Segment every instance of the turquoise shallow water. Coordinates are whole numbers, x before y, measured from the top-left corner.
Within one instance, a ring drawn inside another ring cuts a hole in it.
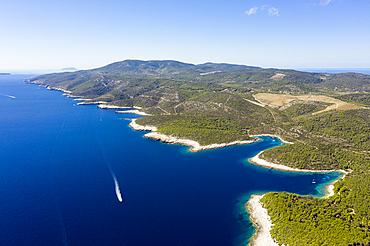
[[[285,191],[319,196],[318,187],[337,178],[341,174],[306,174],[290,173],[267,169],[248,163],[248,159],[264,149],[280,145],[280,140],[263,136],[258,143],[192,153],[187,146],[170,145],[143,138],[144,132],[137,132],[128,127],[129,121],[120,119],[140,117],[128,114],[115,114],[113,110],[99,109],[95,106],[77,106],[72,99],[61,96],[62,92],[52,91],[22,82],[30,75],[0,76],[0,200],[0,235],[3,245],[237,245],[248,240],[255,230],[242,208],[252,193],[271,191]],[[116,191],[118,186],[123,201],[119,202]],[[311,184],[314,178],[317,184]]]

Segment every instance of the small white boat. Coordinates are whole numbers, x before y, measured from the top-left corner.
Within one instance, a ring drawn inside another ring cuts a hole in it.
[[[315,184],[317,182],[313,179],[312,183]]]

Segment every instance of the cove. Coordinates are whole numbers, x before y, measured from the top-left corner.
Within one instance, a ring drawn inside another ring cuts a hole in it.
[[[323,196],[323,191],[319,188],[342,175],[335,173],[290,173],[260,167],[249,163],[248,159],[261,151],[282,144],[277,138],[261,137],[261,141],[248,145],[242,145],[193,153],[187,146],[165,144],[143,138],[144,133],[132,130],[128,125],[129,119],[140,117],[132,114],[115,114],[114,110],[100,109],[93,105],[76,106],[76,101],[62,96],[62,92],[50,90],[22,82],[31,75],[13,75],[0,78],[0,168],[1,206],[0,235],[3,245],[238,245],[247,243],[255,230],[248,215],[242,208],[252,194],[273,191],[285,191],[304,195]],[[123,201],[117,199],[116,181]]]

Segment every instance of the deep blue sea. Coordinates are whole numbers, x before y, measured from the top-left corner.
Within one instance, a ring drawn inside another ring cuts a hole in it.
[[[250,164],[247,160],[261,151],[281,144],[278,139],[263,136],[258,143],[192,153],[187,146],[165,144],[143,138],[144,132],[133,131],[128,125],[129,120],[121,118],[135,118],[140,116],[129,114],[115,114],[114,110],[100,109],[95,106],[76,106],[76,102],[63,96],[61,91],[53,91],[23,82],[29,75],[0,76],[0,235],[1,245],[67,245],[75,246],[92,245],[192,245],[241,245],[246,243],[255,231],[243,206],[252,194],[270,191],[283,191],[320,196],[320,187],[338,177],[339,173],[325,174],[299,174],[271,170]],[[118,201],[116,186],[122,196],[123,202]],[[311,183],[314,178],[317,184]]]
[[[317,73],[327,73],[331,74],[344,73],[350,72],[359,73],[370,75],[370,68],[299,68],[294,70],[301,71]]]

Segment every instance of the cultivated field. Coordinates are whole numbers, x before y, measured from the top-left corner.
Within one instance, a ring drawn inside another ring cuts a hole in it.
[[[259,93],[254,95],[255,99],[264,105],[267,105],[274,108],[285,108],[284,106],[291,105],[298,101],[311,101],[327,103],[331,104],[324,110],[313,113],[316,114],[331,110],[344,110],[359,109],[363,107],[352,104],[336,99],[327,96],[313,95],[307,95],[297,96],[281,94]]]

